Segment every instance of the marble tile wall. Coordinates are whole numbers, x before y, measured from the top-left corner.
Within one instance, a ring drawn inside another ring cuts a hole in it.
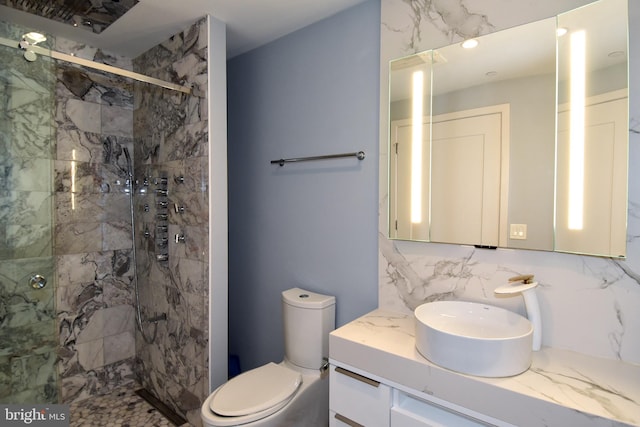
[[[137,360],[136,371],[144,387],[196,426],[200,424],[200,407],[208,392],[208,192],[207,73],[207,23],[202,20],[134,60],[135,71],[168,81],[191,85],[193,96],[141,84],[136,86],[134,117],[136,179],[140,182],[148,181],[150,185],[137,188],[135,201],[138,268],[143,317],[147,318],[164,314],[167,320],[145,326],[145,334],[156,339],[149,343],[139,334],[137,341]],[[158,178],[166,178],[166,184],[156,184]],[[158,255],[168,255],[167,260],[158,260]],[[176,242],[176,235],[184,237],[184,241]],[[167,246],[157,245],[167,238]],[[168,195],[156,192],[166,189]]]
[[[476,300],[504,306],[525,313],[521,298],[495,299],[493,290],[515,274],[534,273],[540,284],[538,289],[543,321],[543,345],[566,349],[590,355],[640,364],[640,261],[640,211],[639,169],[634,166],[639,164],[640,83],[638,76],[639,48],[635,32],[630,38],[630,161],[627,260],[620,261],[604,258],[522,250],[505,250],[489,251],[450,245],[392,241],[387,238],[387,123],[382,119],[380,131],[379,280],[379,307],[407,313],[423,302],[444,299]],[[449,1],[381,0],[381,117],[387,117],[388,60],[420,51],[446,45],[471,37],[545,18],[590,2],[586,0],[543,0],[535,2],[507,2],[500,0],[461,0]],[[631,21],[636,23],[639,12],[634,2],[629,2],[635,16]]]
[[[208,389],[208,306],[208,186],[206,21],[202,21],[137,59],[138,71],[193,86],[193,97],[143,84],[135,86],[123,78],[62,63],[50,64],[49,81],[41,81],[46,60],[29,63],[13,51],[3,52],[0,84],[13,89],[0,91],[0,163],[0,198],[0,340],[0,401],[76,401],[108,392],[139,377],[146,387],[177,411],[199,425],[199,409]],[[144,319],[163,314],[167,317],[158,323],[146,323],[145,334],[150,344],[135,330],[134,287],[135,274],[129,192],[135,192],[138,263]],[[131,70],[132,61],[62,39],[55,41],[55,50]],[[171,239],[165,250],[169,261],[156,262],[158,201],[166,201],[167,229],[163,236]],[[50,285],[42,291],[20,290],[32,270],[48,276]],[[137,160],[135,173],[141,184],[131,187],[125,149]],[[167,177],[168,197],[156,198],[154,178]],[[17,37],[25,31],[0,22],[4,36]],[[134,110],[138,145],[134,148]],[[173,241],[175,235],[185,236],[179,244]],[[149,186],[142,185],[145,178],[149,178]]]
[[[133,156],[133,88],[131,83],[120,77],[59,62],[56,69],[55,109],[56,143],[53,182],[55,197],[54,217],[57,288],[56,305],[59,338],[58,367],[61,384],[61,402],[71,402],[107,393],[124,384],[134,381],[135,339],[134,296],[133,283],[135,271],[132,250],[133,244],[131,218],[130,184],[125,149]],[[110,56],[101,51],[58,38],[56,50],[123,68],[131,68],[131,60]]]
[[[53,62],[46,59],[29,64],[16,50],[2,46],[0,52],[0,168],[0,403],[34,402],[56,402],[58,398],[58,380],[55,367],[57,346],[54,298],[55,282],[53,276],[54,264],[51,215],[53,206],[52,186],[50,176],[54,144],[53,135]],[[0,21],[0,37],[19,37],[25,29]],[[48,284],[42,289],[37,290],[30,286],[28,278],[37,273],[47,278]]]

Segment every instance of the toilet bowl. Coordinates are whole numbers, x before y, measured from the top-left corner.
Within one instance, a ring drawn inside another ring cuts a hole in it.
[[[328,335],[335,325],[335,297],[310,292],[297,288],[293,288],[282,293],[282,298],[285,344],[285,359],[277,364],[272,362],[238,375],[216,389],[205,401],[200,411],[204,427],[243,426],[259,426],[263,427],[280,426],[328,426],[328,412],[329,382],[325,367],[328,354]]]
[[[328,411],[329,383],[328,376],[319,371],[303,373],[284,360],[279,364],[271,363],[242,374],[215,390],[204,402],[201,412],[204,427],[241,426],[279,427],[284,426],[328,426]],[[269,367],[276,367],[285,378],[294,373],[300,376],[289,382],[278,379],[277,384],[270,383],[269,379],[276,372],[260,371]],[[250,387],[239,387],[232,390],[220,390],[237,379],[253,383]],[[216,408],[216,404],[220,405],[225,400],[233,400],[225,411]],[[217,411],[223,412],[236,415],[221,415]],[[229,394],[218,400],[220,394]]]

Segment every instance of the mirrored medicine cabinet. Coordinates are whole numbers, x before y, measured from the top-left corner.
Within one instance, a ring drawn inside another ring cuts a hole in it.
[[[565,252],[620,258],[626,257],[628,147],[628,81],[627,0],[600,0],[555,17],[482,36],[472,40],[390,61],[389,148],[389,235],[392,239]]]

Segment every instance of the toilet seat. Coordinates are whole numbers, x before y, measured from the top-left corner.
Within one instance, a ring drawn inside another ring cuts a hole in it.
[[[217,389],[210,400],[209,409],[215,414],[222,417],[228,417],[229,425],[236,425],[240,423],[247,423],[275,413],[289,402],[299,388],[302,382],[302,374],[275,363],[269,363],[260,367],[244,373],[232,379]]]

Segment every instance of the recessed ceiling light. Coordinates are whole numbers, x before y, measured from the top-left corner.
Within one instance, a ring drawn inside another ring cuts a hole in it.
[[[467,39],[461,43],[461,46],[466,49],[471,49],[477,47],[479,43],[476,39]]]

